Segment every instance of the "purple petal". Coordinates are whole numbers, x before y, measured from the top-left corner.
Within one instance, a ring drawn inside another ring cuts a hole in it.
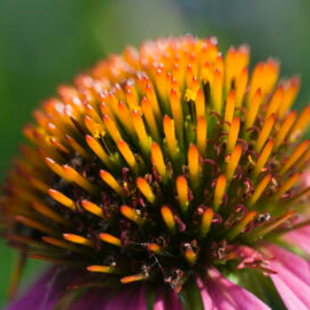
[[[201,279],[202,278],[197,278],[197,283],[198,287],[200,290],[203,303],[205,309],[213,310],[217,310],[217,308],[214,303],[206,288],[206,287]]]
[[[283,238],[286,241],[295,245],[297,245],[300,247],[310,255],[310,226],[306,226],[292,231],[284,235]]]
[[[159,289],[153,308],[153,310],[183,310],[182,304],[181,303],[176,293],[171,289],[167,289],[167,287],[163,287],[162,289]]]
[[[260,300],[254,295],[248,291],[237,285],[232,282],[219,273],[216,269],[212,268],[208,270],[208,276],[205,281],[206,290],[201,291],[205,309],[230,310],[258,310],[271,309]]]
[[[283,301],[288,309],[307,310],[310,308],[310,263],[304,259],[291,253],[288,251],[273,245],[268,245],[267,249],[275,258],[270,263],[270,268],[277,272],[276,274],[272,274],[271,278]]]
[[[49,270],[40,278],[35,283],[26,293],[22,298],[8,307],[7,310],[52,310],[58,303],[67,289],[66,287],[80,277],[79,273],[72,270],[64,270],[56,267]],[[70,306],[70,310],[126,310],[146,310],[146,304],[145,300],[146,290],[144,286],[140,285],[128,285],[118,292],[106,289],[107,288],[92,288],[79,298],[74,304]]]
[[[84,309],[91,310],[99,310],[104,309],[105,306],[110,297],[108,292],[107,292],[101,288],[95,288],[90,290],[84,295],[75,303],[68,309],[73,310],[86,310]]]
[[[9,306],[8,306],[7,310],[48,310],[52,309],[56,305],[61,295],[60,291],[56,287],[53,282],[57,280],[57,276],[59,272],[56,268],[52,268],[43,274],[43,276],[37,281],[31,287],[23,297]]]
[[[130,295],[130,300],[126,306],[127,307],[121,308],[118,309],[127,310],[145,310],[147,309],[145,297],[146,295],[146,290],[145,285],[138,285],[140,286],[136,288],[132,291],[129,290],[128,294]],[[117,309],[119,308],[114,308]]]
[[[123,291],[118,293],[102,308],[96,308],[96,310],[106,310],[127,309],[127,305],[131,302],[131,299],[133,295],[133,293],[131,290],[125,289]]]
[[[122,291],[115,292],[100,288],[96,289],[92,289],[88,292],[76,303],[70,307],[70,310],[118,310],[116,309],[125,310],[146,310],[146,306],[145,297],[146,291],[144,286],[138,285],[140,286],[128,286],[123,288]]]

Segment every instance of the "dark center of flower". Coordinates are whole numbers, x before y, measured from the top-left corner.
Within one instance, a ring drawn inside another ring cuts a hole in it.
[[[310,106],[298,117],[295,111],[289,111],[300,85],[297,77],[282,82],[274,89],[278,79],[279,63],[273,59],[257,64],[250,79],[248,71],[249,52],[247,47],[230,48],[225,58],[219,53],[215,39],[200,40],[190,37],[146,42],[139,50],[127,48],[122,56],[114,56],[98,65],[93,71],[77,78],[75,87],[59,87],[59,99],[52,99],[43,104],[43,109],[34,113],[38,124],[26,126],[24,133],[35,146],[23,146],[23,156],[9,176],[1,207],[5,237],[32,257],[63,264],[79,265],[93,273],[105,273],[112,281],[126,283],[143,280],[164,281],[178,291],[191,273],[197,273],[207,265],[215,265],[218,269],[235,268],[245,259],[238,249],[243,245],[258,247],[261,239],[274,237],[290,228],[297,208],[302,211],[303,199],[308,192],[300,181],[303,168],[310,158],[309,141],[298,142],[310,117]],[[253,261],[243,265],[264,270],[263,262]]]

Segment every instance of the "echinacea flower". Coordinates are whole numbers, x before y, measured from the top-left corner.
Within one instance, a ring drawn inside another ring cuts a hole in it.
[[[77,77],[74,86],[60,86],[58,99],[49,99],[34,115],[37,123],[25,126],[24,133],[31,143],[22,147],[23,156],[18,160],[4,187],[1,206],[3,237],[21,253],[13,277],[13,291],[16,286],[25,256],[48,261],[53,265],[26,294],[9,306],[9,310],[63,309],[126,310],[233,309],[310,309],[310,225],[308,208],[310,188],[302,174],[310,158],[309,141],[302,138],[310,117],[310,105],[300,113],[290,110],[299,90],[298,77],[278,81],[279,62],[273,59],[258,63],[249,75],[249,47],[230,48],[225,56],[219,53],[216,38],[202,40],[187,36],[143,43],[139,49],[127,48],[121,56],[113,56],[97,65],[94,69]]]

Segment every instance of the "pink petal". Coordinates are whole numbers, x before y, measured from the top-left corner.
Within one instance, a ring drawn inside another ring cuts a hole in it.
[[[79,280],[81,276],[76,270],[72,269],[65,270],[56,267],[49,270],[31,286],[24,296],[14,303],[8,306],[7,310],[52,310],[59,302],[66,291],[68,285],[73,284],[75,280]],[[145,299],[146,290],[144,286],[140,285],[129,285],[118,291],[111,290],[104,288],[92,288],[83,295],[73,304],[68,308],[72,310],[147,310]]]
[[[59,282],[60,275],[69,276],[66,272],[62,273],[61,269],[56,267],[50,269],[43,274],[30,288],[21,298],[7,307],[7,310],[34,310],[39,309],[50,310],[54,308],[61,296],[61,292],[65,291],[65,284]]]
[[[95,309],[97,310],[117,310],[115,309],[123,310],[127,310],[127,306],[132,302],[134,295],[135,295],[133,290],[132,289],[127,287],[128,288],[123,288],[123,290],[115,294],[113,298],[111,298],[107,304],[103,307],[101,308],[99,307]],[[138,308],[137,308],[137,309],[141,310]],[[142,309],[143,310],[146,308]]]
[[[109,296],[108,292],[106,292],[101,288],[97,288],[99,289],[92,289],[83,295],[80,299],[69,308],[69,310],[86,310],[84,309],[91,310],[97,310],[104,309],[105,306],[107,302],[108,299],[109,301]]]
[[[237,285],[232,282],[219,273],[216,269],[212,268],[208,270],[208,276],[205,281],[206,291],[202,291],[203,302],[206,309],[229,310],[258,310],[271,309],[254,295],[248,291]],[[206,296],[208,293],[209,297]]]
[[[308,310],[310,307],[310,263],[304,259],[281,248],[273,245],[268,245],[267,250],[276,258],[270,261],[270,268],[278,273],[272,274],[271,278],[281,297],[287,308],[297,310]]]
[[[131,302],[129,303],[125,309],[128,310],[147,310],[146,302],[145,298],[146,294],[146,287],[144,286],[140,286],[138,290],[137,288],[135,291],[135,294],[133,294]]]
[[[292,231],[288,233],[283,236],[283,239],[294,245],[298,245],[300,247],[310,255],[310,226],[306,226]]]
[[[153,308],[153,310],[183,310],[182,304],[181,303],[176,293],[171,289],[167,289],[167,287],[164,287],[158,291],[155,302]]]
[[[206,288],[206,287],[201,279],[202,278],[197,278],[196,282],[197,282],[198,287],[200,290],[203,303],[205,309],[213,310],[217,310],[218,309],[215,305],[213,301]]]

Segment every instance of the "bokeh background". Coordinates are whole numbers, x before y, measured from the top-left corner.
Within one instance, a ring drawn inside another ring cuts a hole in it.
[[[310,0],[216,0],[211,1],[201,0],[75,0],[0,0],[0,180],[2,181],[14,158],[18,153],[18,145],[23,139],[21,132],[23,124],[31,120],[31,112],[45,98],[54,95],[57,84],[68,83],[79,72],[88,68],[108,54],[119,52],[128,44],[138,45],[142,40],[160,36],[190,33],[202,37],[214,35],[219,38],[220,47],[224,50],[232,44],[236,45],[246,42],[251,46],[252,64],[271,55],[281,59],[283,76],[299,73],[302,79],[302,89],[297,101],[297,108],[304,106],[310,98],[310,67],[309,63],[310,47]],[[0,240],[0,309],[4,304],[9,276],[14,258],[14,252],[6,247],[4,242]],[[37,274],[42,265],[31,261],[27,266],[23,280],[24,284]]]

